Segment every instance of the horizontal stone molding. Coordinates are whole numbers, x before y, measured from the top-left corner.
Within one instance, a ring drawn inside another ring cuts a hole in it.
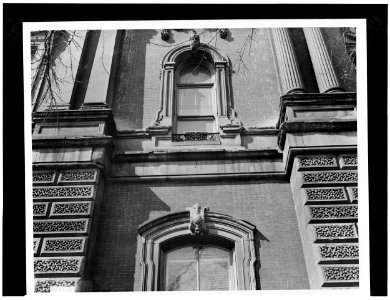
[[[326,187],[327,188],[305,188],[304,191],[306,198],[306,203],[310,202],[329,201],[340,201],[344,202],[348,200],[347,196],[343,187],[335,187],[330,188]]]
[[[64,237],[60,238],[56,237],[57,238],[44,238],[42,246],[41,254],[51,254],[64,253],[62,254],[73,253],[84,254],[86,246],[87,237]]]
[[[34,254],[38,254],[39,245],[40,245],[41,238],[33,238],[33,250]]]
[[[344,154],[339,156],[339,162],[341,169],[356,169],[358,166],[358,161],[357,154]]]
[[[348,191],[349,198],[351,202],[358,201],[358,187],[347,187],[347,191]]]
[[[321,206],[308,206],[307,208],[309,216],[310,223],[318,221],[324,221],[331,220],[329,221],[346,220],[357,220],[358,216],[358,205],[323,205]]]
[[[359,247],[357,243],[351,243],[345,244],[322,244],[316,245],[319,263],[327,263],[337,261],[344,261],[359,260]]]
[[[34,171],[33,174],[32,178],[33,180],[33,184],[37,184],[35,185],[42,184],[50,184],[55,182],[56,171]]]
[[[41,257],[37,258],[34,258],[34,274],[56,274],[60,273],[73,274],[79,274],[82,270],[84,259],[84,257],[78,257],[72,256],[74,257],[67,257],[45,258]]]
[[[358,173],[355,171],[315,171],[311,172],[301,172],[302,178],[302,185],[314,185],[318,184],[322,185],[327,184],[350,184],[348,183],[356,184],[358,180]]]
[[[49,203],[47,202],[35,202],[37,203],[33,203],[33,216],[36,217],[42,217],[46,216],[48,208]]]
[[[83,215],[87,216],[91,215],[93,206],[93,202],[89,201],[84,201],[80,202],[55,202],[53,203],[51,208],[50,215],[51,217],[58,216],[66,216]]]
[[[316,155],[302,156],[298,156],[299,168],[298,170],[304,170],[317,169],[330,168],[334,169],[338,167],[336,159],[337,158],[333,155],[329,154],[323,155]]]
[[[82,186],[66,186],[44,187],[33,187],[33,199],[48,199],[69,198],[87,198],[89,199],[94,197],[94,186],[90,185],[86,185]]]
[[[34,234],[44,234],[65,233],[69,234],[74,233],[82,233],[86,234],[89,230],[89,219],[66,219],[68,220],[61,219],[56,220],[35,220],[33,224],[33,230]]]
[[[326,286],[329,284],[342,284],[353,283],[357,284],[359,280],[359,266],[357,265],[334,265],[330,266],[321,266],[322,273],[324,278],[324,285],[322,286]]]
[[[67,171],[62,171],[59,176],[58,183],[67,183],[65,184],[72,183],[79,183],[83,182],[90,183],[95,183],[97,178],[97,170],[65,170]]]
[[[313,231],[315,242],[329,241],[336,242],[340,242],[352,240],[358,240],[358,235],[355,223],[347,223],[345,224],[337,224],[317,225],[313,225]]]
[[[48,293],[53,292],[57,290],[59,291],[62,288],[74,292],[78,292],[79,290],[79,283],[82,279],[79,277],[67,277],[65,278],[36,278],[35,281],[35,293]]]

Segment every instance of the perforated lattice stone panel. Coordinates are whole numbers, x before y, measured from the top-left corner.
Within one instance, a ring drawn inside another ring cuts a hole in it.
[[[339,159],[340,163],[340,167],[343,169],[353,168],[353,169],[357,168],[358,164],[358,159],[356,154],[343,154],[345,155],[340,155]]]
[[[347,187],[347,192],[348,190],[349,197],[351,201],[358,201],[358,187]]]
[[[358,173],[355,171],[318,171],[314,172],[302,172],[302,179],[304,184],[327,184],[348,183],[357,183],[358,179]]]
[[[41,258],[34,258],[34,270],[35,274],[39,274],[46,273],[44,274],[53,273],[67,273],[76,274],[80,272],[82,268],[82,264],[84,260],[84,257],[71,257]]]
[[[356,265],[339,265],[335,266],[321,266],[324,277],[325,283],[333,283],[340,282],[338,283],[353,282],[358,282],[359,278],[359,267]]]
[[[33,248],[34,254],[37,254],[38,252],[38,250],[40,242],[41,239],[39,238],[33,238]]]
[[[48,293],[52,292],[57,288],[59,287],[72,288],[73,291],[77,291],[77,287],[78,283],[81,279],[80,277],[75,277],[77,278],[72,277],[66,278],[39,278],[35,279],[35,292],[38,293]]]
[[[42,216],[46,216],[47,212],[48,204],[50,203],[45,203],[42,202],[38,203],[34,203],[33,206],[33,216],[37,216],[35,217]]]
[[[327,220],[348,219],[358,219],[358,207],[355,205],[333,205],[331,206],[309,206],[308,208],[311,220]]]
[[[77,215],[89,215],[91,214],[92,206],[92,202],[90,201],[83,201],[81,202],[57,202],[52,204],[52,208],[51,211],[50,216],[58,216]]]
[[[335,168],[337,167],[337,163],[336,159],[334,155],[312,155],[310,156],[302,156],[298,158],[299,162],[300,169],[321,168]]]
[[[61,172],[59,178],[58,182],[61,183],[68,183],[87,182],[96,182],[97,172],[96,170],[68,170],[70,171],[65,171]]]
[[[33,175],[32,179],[34,184],[41,184],[54,183],[56,172],[54,171],[35,171],[34,173],[33,171]]]
[[[344,188],[340,187],[336,187],[338,188],[309,188],[305,189],[305,192],[307,201],[347,201],[346,192],[345,194]]]
[[[62,186],[60,187],[33,187],[33,198],[36,199],[59,198],[93,198],[94,186]]]
[[[89,228],[89,219],[73,219],[65,220],[62,219],[58,220],[35,220],[33,224],[33,228],[34,234],[43,234],[64,233],[87,233]]]
[[[321,260],[325,261],[338,260],[345,260],[358,259],[359,257],[359,248],[358,244],[323,244],[318,246],[318,252]]]
[[[319,225],[313,226],[314,234],[316,240],[320,240],[324,239],[324,240],[347,239],[357,239],[358,235],[354,224],[331,224],[327,225]]]
[[[46,238],[44,239],[42,248],[41,252],[44,253],[83,253],[85,249],[86,239],[88,238],[84,237],[64,237],[62,238]]]

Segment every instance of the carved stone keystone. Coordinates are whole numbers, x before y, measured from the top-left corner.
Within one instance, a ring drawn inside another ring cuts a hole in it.
[[[205,211],[208,211],[210,209],[208,207],[202,208],[197,202],[195,205],[191,207],[187,207],[186,210],[190,212],[190,222],[189,229],[191,233],[191,235],[203,235],[203,233],[207,232],[207,229],[205,221],[204,216]]]

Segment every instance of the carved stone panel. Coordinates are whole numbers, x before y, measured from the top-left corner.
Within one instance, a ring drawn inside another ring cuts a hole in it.
[[[358,237],[357,231],[355,225],[350,223],[346,224],[337,224],[319,225],[313,226],[315,241],[330,240],[332,240],[330,241],[341,239],[339,240],[352,239],[357,239]]]
[[[94,204],[90,201],[83,201],[81,202],[56,202],[52,204],[51,213],[50,211],[50,216],[59,216],[78,215],[90,215],[92,210],[92,205]]]
[[[339,156],[340,167],[343,169],[356,169],[358,165],[358,159],[356,154],[345,154]]]
[[[329,261],[350,260],[357,260],[359,257],[359,248],[358,244],[354,244],[348,243],[349,244],[342,243],[344,244],[324,244],[318,245],[318,251],[320,262],[325,261]]]
[[[37,254],[38,253],[38,249],[40,244],[40,240],[42,239],[38,238],[33,238],[33,248],[34,254]]]
[[[54,288],[62,287],[69,288],[73,288],[73,291],[77,291],[78,282],[82,279],[79,277],[68,277],[66,278],[39,278],[35,279],[35,293],[48,293],[52,292],[56,289]]]
[[[33,187],[33,198],[36,199],[60,198],[92,198],[94,191],[94,186],[63,186],[59,187]]]
[[[336,159],[334,155],[311,155],[309,156],[302,156],[298,157],[300,169],[299,170],[307,169],[326,168],[337,168],[337,164]]]
[[[310,221],[323,220],[327,220],[350,219],[358,219],[358,209],[357,205],[333,205],[331,206],[309,206],[308,209],[310,217]]]
[[[97,177],[97,171],[95,170],[69,170],[67,171],[63,171],[60,173],[58,182],[61,183],[72,183],[85,182],[92,183],[90,182],[95,182]]]
[[[54,171],[34,171],[33,173],[33,177],[32,177],[34,185],[35,184],[43,184],[54,183],[56,172]]]
[[[353,283],[357,283],[359,279],[359,269],[358,265],[340,265],[332,266],[334,265],[330,266],[321,266],[324,278],[324,283],[345,283],[349,282]]]
[[[34,234],[43,234],[66,233],[87,233],[89,228],[89,219],[71,219],[67,220],[35,220],[33,224],[33,228]]]
[[[84,253],[87,237],[64,237],[60,238],[45,238],[43,242],[41,253],[49,254],[56,253]]]
[[[351,202],[358,201],[358,187],[347,187],[347,191],[348,191],[349,198]]]
[[[46,216],[47,212],[48,206],[49,203],[45,202],[40,202],[38,203],[34,203],[33,206],[33,216],[36,217],[41,216]]]
[[[307,202],[312,201],[347,201],[347,197],[343,187],[338,187],[334,188],[310,188],[304,189],[306,196],[306,198]]]
[[[307,185],[314,184],[328,184],[351,183],[357,183],[358,179],[358,173],[355,171],[319,171],[315,172],[301,172],[302,176],[303,184]]]
[[[55,274],[59,273],[76,274],[80,273],[82,270],[82,265],[85,257],[68,257],[48,258],[44,258],[40,257],[34,259],[34,274],[47,274],[51,273]]]

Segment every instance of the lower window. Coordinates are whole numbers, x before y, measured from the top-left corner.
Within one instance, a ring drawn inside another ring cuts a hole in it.
[[[196,245],[178,248],[168,251],[164,255],[164,266],[162,274],[161,289],[168,291],[192,291],[201,290],[205,291],[216,290],[232,290],[236,289],[236,279],[234,267],[234,251],[218,247],[206,245]]]

